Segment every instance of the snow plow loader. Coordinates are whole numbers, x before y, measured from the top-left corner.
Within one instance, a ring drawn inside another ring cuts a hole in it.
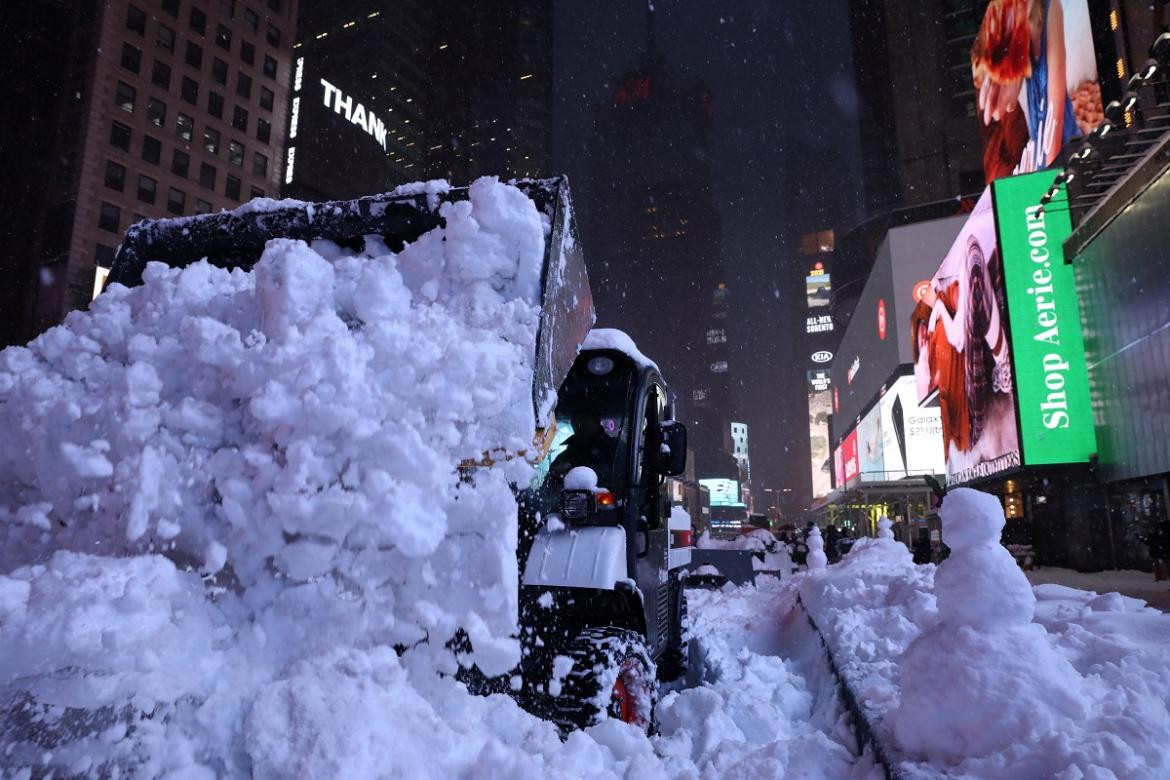
[[[458,674],[473,692],[510,694],[525,708],[567,730],[615,717],[651,731],[659,681],[679,678],[687,672],[687,619],[683,581],[690,554],[690,521],[672,512],[663,483],[686,467],[686,430],[674,420],[671,393],[658,369],[619,331],[592,330],[594,315],[587,271],[575,228],[567,181],[563,177],[514,183],[548,221],[540,279],[540,317],[533,360],[532,403],[538,430],[532,448],[522,451],[488,450],[481,461],[451,464],[466,479],[473,479],[476,466],[522,456],[536,467],[534,483],[516,487],[520,509],[518,548],[521,665],[506,675],[488,676],[469,663]],[[467,188],[435,189],[419,185],[353,200],[311,204],[285,200],[218,214],[140,222],[129,229],[117,253],[107,284],[140,285],[147,261],[182,267],[202,259],[224,268],[251,268],[271,239],[327,240],[357,250],[372,236],[396,253],[444,223],[441,205],[469,197]],[[461,634],[452,645],[468,659],[470,641]]]

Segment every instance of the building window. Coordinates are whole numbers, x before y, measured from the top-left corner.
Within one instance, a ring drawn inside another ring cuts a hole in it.
[[[238,95],[247,99],[250,99],[252,88],[252,81],[251,77],[241,72],[238,75],[237,88],[236,90]]]
[[[279,48],[281,39],[281,34],[279,28],[270,23],[267,25],[266,36],[267,43],[274,48]]]
[[[218,154],[220,142],[220,135],[218,131],[208,127],[204,129],[203,140],[203,148],[211,154]]]
[[[227,63],[217,58],[213,58],[211,71],[213,80],[222,85],[226,85],[227,81],[228,69]]]
[[[134,73],[139,73],[141,65],[142,50],[127,43],[123,43],[121,59],[121,63],[122,67]]]
[[[272,57],[265,54],[263,64],[263,71],[264,75],[275,80],[277,76],[277,61]]]
[[[245,8],[243,15],[243,19],[247,27],[253,33],[258,33],[259,17],[252,9]]]
[[[135,107],[136,97],[136,89],[125,82],[118,81],[115,92],[115,104],[123,110],[129,113],[133,113]]]
[[[110,138],[110,144],[115,147],[127,152],[130,152],[131,137],[132,133],[131,128],[115,120],[112,124]]]
[[[801,235],[801,253],[807,255],[823,253],[832,253],[835,249],[835,236],[834,231],[830,229],[806,233]]]
[[[701,402],[706,400],[708,396],[708,391],[704,389],[697,389],[692,391],[692,401],[697,402]]]
[[[209,92],[208,97],[208,104],[207,109],[210,114],[218,118],[222,118],[224,110],[224,100],[222,96],[214,92]]]
[[[237,177],[230,175],[226,177],[225,195],[230,198],[236,201],[240,201],[241,189],[241,180]]]
[[[119,233],[120,213],[120,208],[112,204],[103,201],[100,206],[98,225],[99,229],[105,230],[114,233]]]
[[[225,50],[230,51],[231,47],[231,30],[224,25],[218,24],[215,39],[216,45]]]
[[[165,90],[169,89],[172,70],[168,64],[156,60],[153,65],[152,74],[152,83],[157,86]]]
[[[249,115],[247,110],[239,106],[234,106],[233,111],[232,126],[237,129],[247,132]]]
[[[199,182],[200,185],[208,189],[214,190],[217,175],[217,171],[215,167],[207,163],[201,163]]]
[[[198,93],[198,83],[194,80],[185,76],[182,78],[180,94],[183,100],[193,105],[197,105]]]
[[[203,52],[201,47],[193,42],[188,41],[186,51],[185,60],[187,64],[196,69],[200,69],[202,64]]]
[[[230,19],[234,18],[234,14],[236,9],[236,0],[220,0],[220,13]]]
[[[271,124],[266,120],[262,118],[258,118],[257,123],[257,129],[256,133],[257,139],[266,144],[270,142],[271,130]]]
[[[272,90],[261,85],[260,92],[260,104],[261,108],[270,111],[272,111],[274,104],[274,94]]]
[[[179,10],[179,0],[162,0],[162,10],[173,18],[178,18]]]
[[[157,46],[171,53],[174,53],[175,39],[175,34],[174,30],[161,23],[158,28],[157,39]]]
[[[168,212],[175,215],[180,215],[184,214],[186,194],[183,191],[173,187],[169,188],[167,208]]]
[[[254,152],[252,171],[254,175],[263,177],[267,175],[268,165],[268,158],[263,154],[259,152]]]
[[[717,344],[726,343],[727,340],[725,330],[721,328],[713,328],[707,330],[706,336],[707,344]]]
[[[710,364],[710,370],[714,373],[725,373],[728,369],[728,365],[727,361],[716,361]]]
[[[212,212],[212,204],[202,199],[196,199],[195,212],[197,214],[204,214]]]
[[[193,137],[193,118],[182,113],[178,113],[176,123],[176,132],[179,137],[187,141],[191,141]]]
[[[157,182],[154,178],[144,175],[140,175],[138,180],[137,199],[148,204],[155,204],[157,188]]]
[[[145,37],[146,24],[147,18],[145,12],[133,5],[128,5],[126,27],[130,31],[137,33],[141,37]]]
[[[207,22],[207,18],[206,13],[199,9],[193,7],[190,12],[189,23],[191,29],[200,35],[205,35]]]
[[[98,266],[108,269],[112,266],[115,255],[115,248],[99,243],[95,245],[95,261]]]
[[[143,140],[142,155],[142,159],[149,163],[157,165],[160,163],[162,146],[159,140],[149,136],[144,136]]]
[[[245,151],[243,144],[234,140],[229,142],[228,158],[229,164],[242,168]]]
[[[104,183],[106,187],[122,193],[124,188],[126,169],[123,165],[107,160],[104,178]]]
[[[254,65],[256,52],[255,46],[251,43],[246,41],[241,42],[240,56],[241,60],[247,64]]]
[[[186,152],[175,148],[173,152],[171,171],[175,174],[185,178],[189,173],[190,155]]]
[[[265,190],[254,186],[253,185],[250,189],[250,198],[262,198],[266,196]]]
[[[160,128],[165,127],[166,115],[167,109],[166,104],[159,100],[152,98],[148,102],[146,113],[148,122]]]

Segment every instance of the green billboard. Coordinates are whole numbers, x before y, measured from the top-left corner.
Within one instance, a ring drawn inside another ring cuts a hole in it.
[[[1029,465],[1085,462],[1096,450],[1095,432],[1089,393],[1083,338],[1073,267],[1064,263],[1063,244],[1072,231],[1066,192],[1063,187],[1043,209],[1039,204],[1061,171],[1054,169],[997,180],[993,185],[994,208],[1002,260],[1010,328],[1023,463]]]

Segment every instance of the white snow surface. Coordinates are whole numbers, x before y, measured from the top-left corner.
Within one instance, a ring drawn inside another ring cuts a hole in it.
[[[915,566],[906,547],[890,539],[860,540],[843,560],[818,576],[798,576],[797,583],[806,606],[826,638],[842,672],[903,777],[1026,778],[1162,778],[1170,776],[1170,760],[1162,748],[1170,737],[1170,617],[1136,599],[1051,585],[1020,590],[1021,571],[1001,565],[1007,554],[997,543],[1003,525],[1002,508],[994,497],[962,489],[949,492],[942,507],[943,539],[953,550],[941,565]]]
[[[297,751],[339,760],[348,740],[379,739],[379,726],[334,725],[319,706],[372,712],[379,697],[398,698],[405,674],[389,648],[431,640],[409,656],[418,668],[455,668],[443,644],[460,625],[472,634],[476,663],[492,674],[516,663],[516,506],[509,484],[528,482],[531,469],[521,460],[503,462],[461,483],[455,466],[495,448],[522,451],[534,436],[531,382],[544,225],[533,204],[515,188],[482,178],[471,186],[469,200],[442,205],[445,224],[394,256],[373,240],[360,255],[326,243],[272,240],[252,272],[226,271],[201,262],[180,270],[151,262],[136,290],[115,286],[27,346],[0,352],[0,562],[0,709],[11,707],[0,742],[0,762],[42,764],[31,733],[55,732],[48,768],[103,774],[117,765],[148,777],[199,768],[218,774],[282,774],[286,768],[256,713],[267,707],[302,713]],[[372,680],[347,669],[383,668]]]
[[[587,335],[579,350],[602,349],[609,349],[621,352],[628,356],[641,368],[653,368],[657,370],[657,365],[640,351],[631,337],[622,330],[608,328],[593,328]]]

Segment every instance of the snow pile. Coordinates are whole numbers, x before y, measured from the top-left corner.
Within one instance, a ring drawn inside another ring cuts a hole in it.
[[[839,670],[848,681],[862,709],[870,713],[870,720],[877,720],[898,701],[897,659],[926,626],[932,625],[937,618],[936,600],[932,591],[935,566],[916,566],[907,548],[896,540],[864,538],[857,541],[839,563],[829,566],[816,577],[797,577],[802,601],[830,646]]]
[[[371,238],[361,254],[324,243],[272,240],[252,272],[226,271],[200,262],[181,270],[150,263],[140,289],[113,288],[29,345],[0,352],[0,567],[0,709],[8,709],[0,750],[10,766],[43,760],[63,772],[138,766],[145,776],[195,766],[230,775],[278,761],[257,713],[289,706],[288,690],[339,708],[301,704],[284,713],[303,750],[337,756],[373,733],[336,733],[335,718],[373,685],[396,697],[403,688],[391,648],[432,640],[407,656],[418,669],[455,668],[443,644],[460,626],[469,630],[482,669],[502,673],[516,662],[516,508],[509,482],[526,482],[531,469],[517,460],[477,471],[473,481],[460,482],[456,465],[493,449],[524,450],[534,434],[531,381],[545,225],[532,203],[517,189],[483,178],[471,186],[469,200],[443,204],[445,224],[395,255]],[[348,690],[338,677],[364,665],[383,671]],[[414,728],[402,718],[390,730]]]
[[[997,498],[959,488],[948,493],[942,508],[943,538],[953,552],[939,567],[914,565],[906,548],[891,539],[860,540],[843,560],[821,576],[797,578],[802,597],[866,715],[902,775],[909,778],[949,776],[984,778],[1083,777],[1161,778],[1170,774],[1170,762],[1161,748],[1170,738],[1170,616],[1117,594],[1098,595],[1050,584],[1031,588],[1009,554],[997,542],[1005,520]]]

